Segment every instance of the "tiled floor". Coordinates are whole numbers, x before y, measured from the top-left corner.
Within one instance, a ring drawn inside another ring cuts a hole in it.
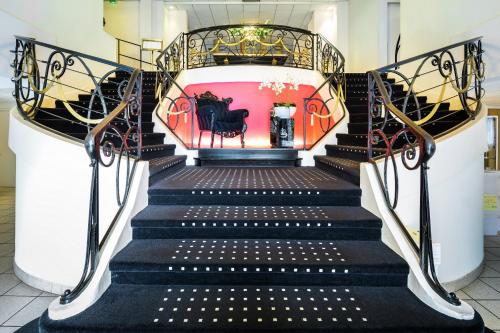
[[[41,314],[56,296],[30,287],[20,281],[13,273],[14,237],[14,189],[0,187],[0,333],[7,333],[16,331],[19,327],[24,325]]]
[[[13,273],[12,267],[14,250],[14,189],[0,187],[0,333],[6,333],[13,332],[41,314],[56,296],[30,287],[21,282]],[[493,237],[487,236],[485,240],[485,246],[486,266],[480,277],[471,284],[457,293],[460,298],[466,300],[481,314],[487,326],[496,332],[500,332],[500,236]]]

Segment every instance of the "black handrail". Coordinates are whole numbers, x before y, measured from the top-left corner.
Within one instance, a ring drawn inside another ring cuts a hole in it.
[[[33,38],[15,35],[15,39],[31,44],[40,46],[59,51],[60,52],[66,53],[83,58],[104,64],[117,68],[119,68],[128,71],[133,71],[134,68],[126,65],[121,64],[105,59],[94,56],[80,52],[60,47],[50,44],[38,41]]]
[[[191,148],[193,147],[194,135],[194,121],[195,97],[188,95],[186,91],[180,86],[176,80],[177,76],[186,68],[186,56],[184,52],[185,48],[185,33],[180,33],[160,54],[156,60],[158,70],[157,75],[156,90],[159,101],[158,105],[155,110],[156,117],[182,142],[184,142],[175,132],[181,116],[187,117],[191,117]],[[173,85],[180,91],[180,95],[175,97],[168,96],[168,92]],[[160,106],[163,104],[168,104],[166,109],[167,117],[166,122],[160,114]],[[170,115],[174,113],[175,121],[172,125],[170,122]]]
[[[316,70],[320,72],[325,79],[312,94],[304,99],[303,120],[303,150],[310,149],[318,142],[345,117],[345,111],[343,105],[343,100],[339,102],[343,112],[337,123],[332,123],[331,117],[326,118],[327,123],[325,127],[323,124],[323,118],[317,119],[320,123],[323,134],[319,139],[309,147],[307,147],[306,139],[307,137],[307,116],[315,117],[319,113],[322,117],[324,111],[326,116],[332,112],[328,106],[328,102],[341,99],[343,94],[345,94],[345,59],[342,53],[330,42],[323,35],[317,34],[315,39],[316,47]],[[317,98],[315,97],[325,85],[328,85],[329,97]]]
[[[15,88],[14,93],[19,111],[26,120],[33,122],[38,126],[46,128],[36,122],[36,112],[43,112],[42,103],[45,97],[61,101],[75,119],[59,118],[72,123],[83,122],[88,132],[84,142],[84,146],[91,160],[92,172],[87,235],[84,266],[80,280],[72,290],[66,290],[59,300],[61,304],[69,303],[78,297],[87,286],[94,274],[99,260],[99,252],[106,242],[111,231],[121,214],[128,197],[137,162],[141,158],[142,138],[142,71],[137,69],[93,56],[41,42],[25,37],[17,37],[13,63]],[[116,160],[116,199],[118,208],[113,220],[99,242],[99,165],[110,168]],[[64,96],[55,97],[50,94],[53,87],[70,88],[80,92],[84,91],[77,83],[69,85],[61,82],[67,72],[90,78],[95,88],[89,93],[91,97],[88,108],[76,105],[66,100]],[[93,74],[87,60],[98,63],[100,72],[104,63],[112,68],[100,77]],[[101,86],[105,81],[115,87],[119,98],[110,98],[101,92]],[[50,51],[41,59],[37,58],[37,47]],[[106,102],[119,103],[108,115]],[[95,99],[101,102],[102,111],[93,109]],[[81,110],[88,111],[86,118],[80,114]],[[114,81],[107,81],[111,75],[117,75]],[[121,167],[126,162],[125,177]],[[96,113],[103,118],[94,118]],[[81,107],[76,111],[73,107]],[[117,126],[117,122],[124,125]],[[125,184],[121,183],[125,179]]]
[[[434,54],[438,53],[468,44],[474,43],[479,41],[484,37],[480,36],[480,37],[473,38],[465,41],[455,43],[450,45],[417,55],[407,59],[387,65],[375,70],[379,72],[383,72],[415,61],[421,59],[431,56]]]
[[[132,179],[135,173],[136,165],[141,156],[142,139],[141,110],[142,73],[141,69],[135,69],[130,78],[121,102],[109,115],[93,128],[86,138],[84,144],[91,161],[92,173],[86,251],[84,268],[79,283],[71,290],[67,289],[60,299],[61,304],[70,303],[82,293],[92,278],[99,262],[99,253],[106,242],[111,231],[121,215],[128,198]],[[99,166],[108,167],[114,164],[115,158],[117,162],[116,184],[118,210],[100,242],[99,240]],[[123,114],[127,119],[133,115],[138,117],[137,125],[130,125],[125,133],[121,133],[112,123]],[[127,167],[127,175],[123,198],[120,194],[120,166],[122,159],[126,159]],[[105,137],[106,131],[113,131],[121,137],[121,144],[118,148],[115,142]],[[131,157],[134,163],[130,169],[130,162]],[[132,142],[136,145],[129,146]]]
[[[439,282],[435,269],[432,245],[431,224],[428,181],[428,163],[436,151],[435,138],[422,127],[449,116],[451,111],[440,118],[436,116],[444,97],[445,88],[450,84],[457,93],[445,100],[456,99],[468,117],[463,123],[473,119],[481,107],[481,98],[484,92],[480,85],[484,77],[484,66],[482,59],[481,37],[479,37],[444,47],[368,72],[368,159],[374,166],[388,208],[413,248],[419,256],[420,267],[428,283],[438,295],[451,304],[459,306],[460,302],[454,293],[447,292]],[[395,153],[400,152],[403,165],[408,170],[420,169],[420,245],[416,244],[395,211],[398,203],[399,186],[397,165]],[[431,110],[426,109],[426,115],[420,113],[425,109],[420,107],[419,92],[415,91],[415,83],[417,79],[431,73],[439,73],[441,84],[433,83],[431,88],[422,90],[427,93],[433,89],[439,89],[438,99]],[[390,197],[387,172],[389,163],[393,170],[394,183],[393,198]],[[374,146],[382,143],[385,147],[385,153],[374,157]],[[400,67],[410,63],[411,70],[416,72],[409,78]],[[457,60],[454,55],[456,48],[463,48],[464,60]],[[381,176],[376,163],[380,159],[384,159],[384,177]],[[398,129],[391,137],[387,136],[386,128],[394,128],[395,125]],[[407,85],[407,90],[402,92],[404,97],[394,96],[402,91],[395,86]],[[421,73],[425,65],[430,65],[434,69]],[[401,79],[394,83],[388,76],[388,74]],[[383,117],[382,121],[374,123],[372,119]],[[396,106],[394,102],[402,103],[401,109]],[[470,109],[472,104],[476,104],[475,110]],[[475,92],[475,96],[468,95],[470,91]],[[416,71],[413,67],[417,61]],[[462,65],[461,71],[457,68]]]

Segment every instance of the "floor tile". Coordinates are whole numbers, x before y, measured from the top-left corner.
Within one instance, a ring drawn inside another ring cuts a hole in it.
[[[479,300],[481,301],[476,301],[479,303],[492,313],[497,317],[500,317],[500,300]],[[496,327],[499,328],[500,328],[500,327]]]
[[[0,244],[0,256],[12,256],[14,253],[14,248],[15,248],[14,244]]]
[[[462,291],[460,290],[459,290],[455,292],[456,296],[460,299],[465,300],[471,299],[471,297]]]
[[[486,265],[485,266],[480,276],[481,278],[484,277],[500,277],[500,272],[497,271]]]
[[[18,312],[3,324],[9,326],[22,326],[28,323],[34,319],[38,317],[47,309],[49,304],[54,300],[46,297],[38,297],[31,302],[21,310]]]
[[[499,249],[500,251],[500,248],[488,248],[484,250],[485,260],[490,261],[500,260],[500,256],[496,254],[491,252],[491,250],[494,250]]]
[[[9,272],[13,270],[13,257],[0,257],[0,274],[3,273]]]
[[[9,243],[9,244],[13,244],[15,240],[15,234],[13,233],[0,233],[0,244]]]
[[[5,295],[14,296],[35,296],[33,297],[39,296],[44,292],[40,290],[29,286],[21,282],[16,286],[5,293]]]
[[[13,274],[0,274],[0,295],[2,295],[19,284],[21,281]]]
[[[500,330],[500,319],[499,319],[488,310],[480,304],[478,302],[471,300],[470,300],[466,302],[471,305],[481,316],[486,326],[487,327],[492,330]]]
[[[500,272],[500,261],[486,261],[486,266],[487,266],[493,269],[498,272]]]
[[[484,282],[495,289],[500,292],[500,277],[494,277],[496,278],[490,277],[486,278],[486,277],[482,278],[479,279]]]
[[[14,232],[15,227],[14,224],[0,224],[0,232],[6,233],[7,232]]]
[[[0,296],[0,324],[2,324],[14,315],[20,310],[34,299],[34,297],[28,297],[6,296]]]
[[[476,300],[478,299],[483,300],[500,300],[500,292],[499,292],[482,281],[480,280],[476,280],[466,287],[462,289],[467,295]]]
[[[55,294],[48,292],[45,291],[39,296],[44,297],[59,297],[60,295]]]
[[[500,257],[500,247],[491,247],[486,249],[484,249],[488,252],[495,255]]]
[[[16,331],[20,328],[18,327],[17,327],[9,326],[11,327],[0,326],[0,333],[11,333]]]

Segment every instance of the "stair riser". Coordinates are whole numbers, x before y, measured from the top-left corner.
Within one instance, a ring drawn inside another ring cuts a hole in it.
[[[160,180],[165,178],[186,166],[186,164],[185,159],[184,161],[154,174],[150,174],[149,181],[149,185],[151,185]],[[169,156],[164,154],[163,154],[162,156]]]
[[[61,120],[59,119],[75,120],[75,117],[71,114],[65,109],[51,109],[49,110],[38,111],[36,115],[36,119],[44,119]],[[143,110],[141,117],[143,122],[152,122],[152,111],[147,112]],[[82,111],[78,111],[78,109],[74,109],[82,116],[87,117],[87,113]],[[133,116],[129,118],[131,121],[136,122],[138,117]]]
[[[362,161],[367,161],[367,155],[366,151],[351,151],[336,149],[328,149],[327,147],[326,151],[328,156],[332,156],[337,157],[351,159],[357,161],[364,162]]]
[[[198,272],[192,273],[174,272],[174,273],[154,271],[116,271],[112,270],[112,282],[122,284],[183,285],[187,284],[206,285],[222,285],[226,284],[235,285],[248,285],[249,281],[252,281],[252,285],[276,285],[291,286],[296,285],[319,286],[343,285],[348,286],[405,286],[407,283],[407,273],[402,272],[386,273],[370,273],[368,272],[327,274],[329,273],[265,273],[261,272],[255,273],[212,273]],[[274,267],[274,269],[279,271],[280,267]],[[262,270],[268,270],[263,265]]]
[[[181,192],[160,195],[150,194],[149,199],[149,204],[168,205],[216,205],[222,203],[226,205],[251,205],[255,206],[272,205],[303,205],[326,206],[360,206],[360,199],[359,195],[352,195],[340,193],[336,194],[306,195],[232,195],[216,194],[212,195],[202,194],[204,195],[197,194],[193,195],[189,190],[189,193],[179,193]],[[227,190],[222,191],[227,193]]]
[[[182,227],[174,228],[133,228],[133,235],[134,239],[181,239],[196,238],[241,239],[292,239],[315,240],[376,240],[380,239],[380,228],[321,228],[267,227],[263,228],[241,227],[232,227],[230,222],[228,222],[229,227],[197,228]]]
[[[341,170],[335,167],[320,162],[316,162],[315,165],[318,168],[330,173],[350,182],[359,186],[360,181],[359,174],[355,174]]]
[[[175,148],[171,148],[173,149],[152,150],[143,150],[141,157],[143,159],[147,160],[159,157],[174,155],[175,153]]]

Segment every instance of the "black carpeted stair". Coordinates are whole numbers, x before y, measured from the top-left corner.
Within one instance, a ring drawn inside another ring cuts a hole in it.
[[[346,73],[346,104],[349,114],[348,133],[337,133],[337,145],[326,145],[327,156],[315,156],[316,167],[341,177],[355,184],[359,184],[360,163],[368,160],[367,144],[368,140],[368,101],[367,97],[368,91],[368,78],[366,73]],[[421,126],[433,136],[437,136],[453,128],[469,118],[464,110],[454,111],[450,110],[450,103],[442,102],[434,116],[426,123]],[[407,115],[414,120],[420,119],[428,115],[435,105],[429,104],[426,96],[418,96],[419,105],[410,97],[407,107]],[[385,79],[392,84],[392,95],[395,106],[399,108],[403,107],[405,92],[402,85],[396,84],[394,79]],[[387,123],[384,128],[384,132],[389,136],[395,133],[402,128],[402,124],[395,121],[389,113]],[[385,154],[385,143],[381,141],[374,145],[373,156],[375,157]],[[373,129],[380,128],[385,121],[382,117],[372,119]],[[394,149],[400,149],[406,141],[402,136],[395,141]],[[407,135],[412,140],[412,134]]]
[[[381,241],[381,221],[360,206],[360,188],[315,167],[183,167],[150,186],[150,204],[132,220],[133,240],[113,258],[109,265],[112,282],[106,292],[89,308],[78,315],[59,321],[50,320],[46,312],[39,320],[40,332],[176,332],[181,333],[256,332],[458,332],[483,333],[484,325],[479,315],[469,321],[456,320],[441,314],[425,305],[407,289],[408,265]]]
[[[156,78],[156,72],[143,72],[142,87],[142,111],[141,115],[142,139],[141,160],[149,160],[150,184],[185,166],[186,156],[174,156],[175,144],[164,144],[165,134],[154,132],[153,112],[158,102],[155,96]],[[57,99],[54,108],[42,108],[37,111],[34,121],[53,130],[83,141],[93,125],[88,126],[78,121],[66,109],[63,103]],[[131,74],[124,72],[117,72],[116,77],[112,77],[101,85],[101,90],[105,98],[105,102],[109,114],[120,102],[117,86]],[[91,94],[78,94],[78,101],[67,101],[82,117],[88,117]],[[89,118],[98,119],[103,117],[103,107],[99,98],[95,97],[92,105],[94,111]],[[126,120],[116,120],[111,124],[124,132],[129,128]],[[119,138],[111,137],[118,147],[121,143]],[[137,116],[131,115],[130,122],[137,122]],[[137,149],[131,149],[131,155],[138,155]],[[136,144],[130,141],[130,147]]]

